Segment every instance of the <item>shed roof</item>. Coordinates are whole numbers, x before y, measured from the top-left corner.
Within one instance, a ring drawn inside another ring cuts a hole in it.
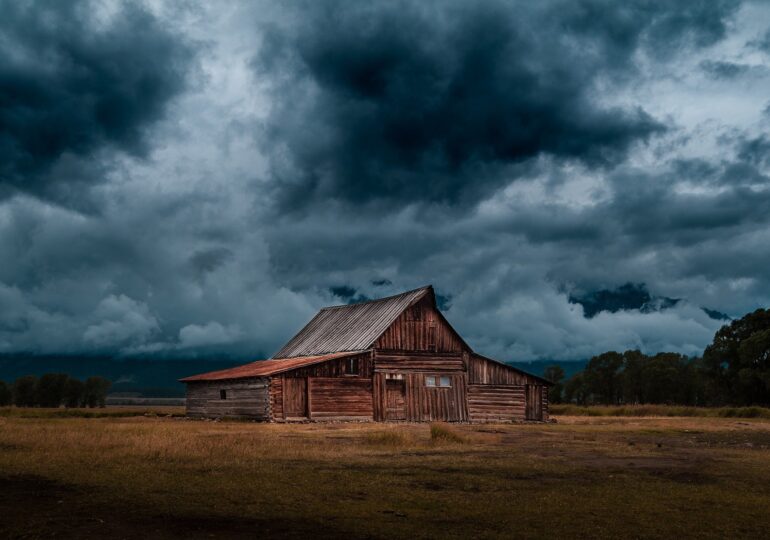
[[[368,349],[398,317],[405,309],[429,294],[434,296],[431,285],[389,297],[355,304],[327,307],[320,310],[310,322],[273,356],[274,359],[318,355],[342,351],[354,351]]]
[[[244,365],[222,370],[205,373],[180,379],[180,382],[211,381],[256,377],[262,377],[274,375],[302,367],[308,366],[338,358],[356,355],[366,351],[349,351],[322,355],[304,356],[287,359],[260,360]]]

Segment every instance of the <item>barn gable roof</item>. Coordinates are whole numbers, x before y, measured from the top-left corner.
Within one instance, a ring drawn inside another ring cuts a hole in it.
[[[209,372],[180,379],[180,382],[212,381],[271,376],[295,369],[313,365],[331,360],[355,355],[367,351],[351,351],[347,352],[320,355],[299,357],[288,359],[281,359],[261,360],[227,369]]]
[[[354,304],[322,308],[310,322],[273,356],[274,360],[345,351],[367,350],[402,313],[407,308],[428,295],[435,301],[432,286],[428,286],[385,298]]]

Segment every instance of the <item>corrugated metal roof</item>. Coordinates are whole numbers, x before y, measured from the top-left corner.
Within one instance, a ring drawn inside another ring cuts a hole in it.
[[[180,379],[180,382],[210,381],[269,376],[285,372],[290,370],[315,364],[338,358],[355,355],[366,351],[350,351],[323,355],[305,356],[288,359],[276,359],[256,361],[248,364],[227,369],[209,372]]]
[[[398,317],[406,308],[432,291],[432,286],[427,286],[393,296],[361,303],[323,308],[307,325],[273,356],[274,359],[324,354],[342,351],[352,351],[368,349],[377,339]]]

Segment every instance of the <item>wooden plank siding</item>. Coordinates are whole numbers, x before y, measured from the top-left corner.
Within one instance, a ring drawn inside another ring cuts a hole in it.
[[[308,379],[312,419],[344,419],[373,420],[372,380],[363,378],[340,378],[314,377]]]
[[[444,319],[433,305],[431,299],[425,298],[407,309],[393,322],[377,340],[374,345],[375,349],[385,351],[409,351],[452,352],[461,353],[465,347],[460,337]]]
[[[372,420],[373,416],[372,381],[373,369],[372,352],[366,352],[358,355],[335,359],[303,368],[298,368],[277,376],[273,377],[270,392],[273,409],[272,419],[276,421],[314,419],[324,420],[343,419]],[[358,359],[358,374],[346,373],[349,359]],[[304,405],[305,414],[299,414],[298,409]]]
[[[195,382],[187,384],[186,406],[188,415],[192,417],[243,417],[258,420],[269,420],[271,416],[270,409],[269,381],[265,378],[254,379]],[[226,399],[222,399],[220,393],[223,389],[226,393]]]
[[[525,386],[497,385],[479,385],[469,384],[468,389],[468,405],[470,422],[507,422],[525,419]]]

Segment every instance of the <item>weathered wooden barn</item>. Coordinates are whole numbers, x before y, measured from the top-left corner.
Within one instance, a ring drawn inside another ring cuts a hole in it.
[[[391,297],[355,304],[324,308],[271,359],[181,379],[187,386],[187,415],[194,417],[245,417],[267,421],[320,421],[325,420],[491,422],[548,420],[547,390],[550,382],[474,352],[446,320],[437,307],[433,288],[428,286]]]

